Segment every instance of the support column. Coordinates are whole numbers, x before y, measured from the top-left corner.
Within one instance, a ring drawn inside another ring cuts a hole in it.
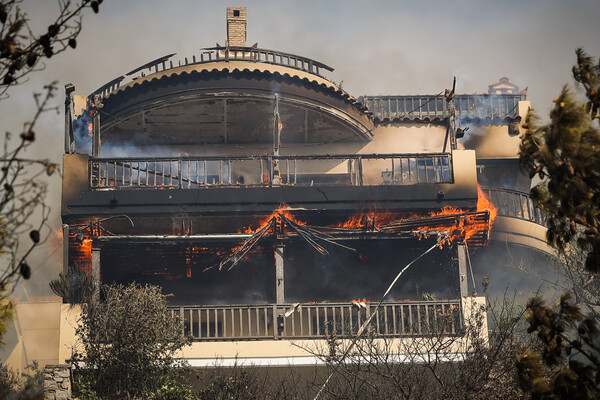
[[[276,243],[275,252],[275,264],[276,286],[276,303],[281,304],[285,303],[284,282],[284,251],[283,242]]]
[[[282,127],[279,112],[279,94],[276,93],[274,96],[274,107],[273,112],[274,112],[273,141],[273,154],[274,158],[272,166],[273,164],[272,184],[276,185],[280,185],[281,183],[279,159],[277,158],[280,154],[281,136],[281,129]]]
[[[92,248],[92,270],[93,298],[95,301],[99,300],[100,292],[100,248]]]
[[[70,84],[65,84],[65,144],[65,154],[71,154],[75,152],[74,143],[74,138],[72,122],[72,104],[71,93],[73,93],[75,89],[74,85]]]
[[[63,224],[62,228],[63,242],[63,263],[62,268],[63,274],[67,274],[69,267],[69,225],[67,224]]]
[[[93,138],[92,145],[92,157],[99,157],[100,155],[101,140],[100,135],[101,132],[100,127],[100,117],[99,113],[96,108],[96,113],[93,118],[92,121]]]
[[[469,296],[467,276],[466,253],[466,244],[457,244],[457,257],[459,277],[459,284],[460,294],[461,298]]]
[[[102,101],[102,97],[96,94],[94,97],[93,103],[91,107],[92,119],[92,128],[93,132],[92,145],[92,157],[99,157],[101,150],[101,131],[100,110],[103,106]]]

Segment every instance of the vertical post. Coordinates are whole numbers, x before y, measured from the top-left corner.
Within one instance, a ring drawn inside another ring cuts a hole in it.
[[[446,148],[448,136],[450,140],[450,146],[451,150],[457,150],[456,133],[456,118],[455,99],[455,95],[456,77],[454,77],[452,90],[446,90],[445,95],[445,99],[448,104],[449,120],[447,130],[446,138],[444,142],[444,147],[443,152],[446,152]]]
[[[285,303],[284,284],[284,251],[283,242],[278,240],[275,247],[275,264],[276,286],[276,303],[281,304]]]
[[[62,228],[63,240],[63,265],[62,269],[64,274],[66,275],[68,271],[69,265],[69,225],[67,224],[63,224]]]
[[[92,113],[92,128],[93,132],[92,147],[92,157],[99,157],[101,149],[101,133],[100,110],[103,106],[102,101],[102,96],[99,94],[95,94],[93,97],[93,101],[90,112]]]
[[[65,144],[65,154],[69,154],[74,153],[74,138],[72,122],[71,103],[72,103],[71,94],[76,88],[70,83],[65,85]]]
[[[272,183],[278,186],[281,182],[279,167],[279,161],[278,157],[280,154],[281,129],[282,125],[280,120],[279,109],[279,94],[275,92],[274,99],[274,107],[273,111],[274,115],[273,138],[273,154],[274,158],[273,163],[273,168]]]
[[[358,166],[358,178],[357,185],[359,186],[363,186],[363,173],[362,162],[362,158],[359,156],[357,160]]]
[[[101,140],[100,135],[100,115],[98,110],[96,107],[95,113],[92,120],[93,138],[92,147],[92,157],[99,157],[100,153]]]
[[[276,325],[275,329],[279,338],[285,335],[285,325],[283,309],[279,307],[285,303],[284,278],[284,237],[285,231],[283,226],[284,222],[280,216],[277,216],[275,222],[275,231],[276,235],[274,256],[275,260],[275,285],[276,295],[277,313],[274,317],[276,321]]]
[[[92,247],[92,272],[93,296],[93,300],[98,301],[100,294],[100,248]]]
[[[466,244],[457,244],[457,251],[458,255],[457,257],[459,277],[459,284],[460,294],[461,298],[469,296],[468,287],[467,275],[466,258]]]

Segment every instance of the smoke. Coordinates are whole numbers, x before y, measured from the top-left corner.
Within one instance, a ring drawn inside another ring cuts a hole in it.
[[[489,296],[492,301],[501,300],[506,293],[510,298],[514,295],[517,302],[524,303],[533,293],[540,292],[552,298],[553,291],[558,291],[556,283],[560,281],[561,277],[557,271],[551,268],[550,256],[539,252],[535,252],[519,246],[495,241],[485,247],[471,253],[470,256],[477,292],[482,294],[484,289],[482,285],[484,278],[489,278]]]
[[[91,154],[92,150],[92,143],[93,137],[91,133],[90,125],[92,124],[92,118],[90,114],[89,110],[85,109],[82,114],[74,119],[72,125],[73,129],[76,148],[76,153],[82,153]]]

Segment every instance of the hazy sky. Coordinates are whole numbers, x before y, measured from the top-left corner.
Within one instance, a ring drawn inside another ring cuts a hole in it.
[[[53,80],[58,80],[60,89],[56,101],[61,111],[64,98],[64,84],[70,82],[76,86],[76,93],[88,94],[105,83],[153,59],[175,52],[184,57],[199,53],[199,48],[224,44],[226,36],[225,6],[246,6],[248,14],[248,46],[258,42],[260,48],[279,50],[315,59],[336,68],[328,77],[336,82],[343,81],[343,88],[353,96],[385,94],[435,94],[452,85],[452,76],[457,76],[457,92],[462,93],[486,92],[488,85],[505,76],[522,88],[529,87],[528,97],[541,114],[547,114],[552,101],[564,83],[572,83],[570,70],[575,61],[574,50],[581,45],[593,56],[600,56],[600,0],[479,1],[475,0],[406,2],[398,1],[284,1],[237,1],[233,2],[189,0],[104,0],[99,13],[85,12],[77,49],[50,59],[45,70],[31,75],[29,83],[10,90],[10,99],[0,101],[0,119],[4,131],[18,132],[25,121],[31,118],[33,104],[32,93]],[[60,163],[63,149],[64,114],[46,114],[36,133],[39,139],[31,152]],[[37,32],[42,33],[51,22],[58,2],[50,0],[24,1],[23,8],[27,11]],[[39,288],[47,286],[45,275],[57,276],[59,263],[37,256]],[[59,223],[60,180],[51,181],[50,201],[55,211],[54,223]],[[48,243],[42,251],[53,248]],[[53,260],[59,260],[60,251]]]

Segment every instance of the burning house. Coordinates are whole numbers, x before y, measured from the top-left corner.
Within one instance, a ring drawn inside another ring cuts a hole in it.
[[[62,209],[65,266],[88,272],[96,282],[136,282],[157,284],[172,295],[172,310],[182,316],[184,332],[196,340],[187,357],[193,365],[205,365],[215,358],[275,359],[306,356],[289,341],[319,339],[329,332],[352,337],[366,320],[378,335],[395,338],[409,338],[435,331],[438,317],[452,315],[449,334],[459,334],[468,308],[482,299],[475,297],[472,265],[497,243],[535,254],[548,251],[544,237],[543,216],[528,197],[530,179],[519,169],[517,151],[521,119],[528,108],[526,92],[515,90],[463,96],[450,89],[435,95],[353,97],[325,77],[334,68],[309,58],[246,45],[246,8],[227,7],[227,42],[186,58],[168,54],[120,76],[86,96],[74,95],[74,86],[67,86],[64,170]],[[399,272],[410,265],[393,286]]]

